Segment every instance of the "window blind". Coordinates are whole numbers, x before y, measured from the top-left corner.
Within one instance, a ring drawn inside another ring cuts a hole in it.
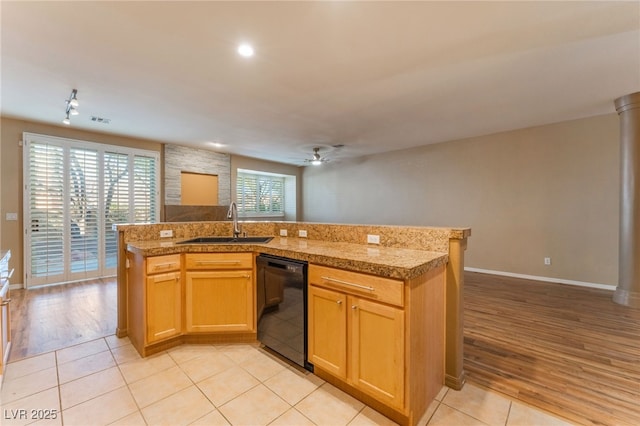
[[[29,204],[29,218],[26,222],[30,237],[30,249],[28,254],[31,261],[30,273],[33,278],[62,276],[64,269],[64,261],[63,257],[64,249],[64,212],[65,208],[64,195],[65,180],[64,175],[64,151],[62,147],[46,144],[31,144],[28,150],[30,181],[28,194]]]
[[[238,214],[243,217],[260,216],[284,216],[285,213],[284,208],[284,177],[279,176],[245,172],[238,172],[236,182],[236,201],[238,208]]]
[[[67,196],[69,200],[68,205],[70,220],[70,240],[71,272],[85,272],[98,270],[99,247],[98,242],[99,237],[98,226],[99,198],[98,171],[98,151],[79,148],[70,148],[68,169],[69,183]]]
[[[117,235],[112,226],[118,223],[157,222],[159,210],[158,188],[159,172],[159,155],[153,152],[25,133],[24,138],[25,153],[24,176],[26,194],[24,211],[26,282],[26,287],[113,275],[117,264]]]

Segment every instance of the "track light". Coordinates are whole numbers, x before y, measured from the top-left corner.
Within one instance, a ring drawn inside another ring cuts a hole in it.
[[[73,89],[69,97],[66,101],[66,109],[65,107],[66,116],[63,120],[63,124],[70,125],[70,121],[69,116],[74,114],[74,116],[79,114],[77,108],[79,105],[77,98],[77,90]]]

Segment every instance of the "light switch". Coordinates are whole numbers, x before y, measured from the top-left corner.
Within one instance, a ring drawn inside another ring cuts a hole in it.
[[[6,220],[9,221],[17,221],[18,219],[18,214],[16,213],[6,213]]]

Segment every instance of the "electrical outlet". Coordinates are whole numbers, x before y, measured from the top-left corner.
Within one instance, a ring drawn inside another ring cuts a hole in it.
[[[380,244],[380,237],[379,235],[369,234],[367,236],[367,243],[372,244]]]
[[[160,233],[160,238],[165,238],[174,236],[173,235],[173,231],[171,230],[161,230]]]
[[[545,257],[544,260],[544,264],[547,265],[551,265],[551,258],[549,257]]]
[[[307,236],[307,231],[305,230],[299,230],[299,237],[304,238],[308,237]]]
[[[288,234],[286,229],[280,229],[280,236],[284,237],[288,236],[286,235]]]

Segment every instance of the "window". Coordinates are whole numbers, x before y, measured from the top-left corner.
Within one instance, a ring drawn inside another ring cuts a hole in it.
[[[285,176],[279,175],[261,173],[244,170],[239,169],[237,174],[236,193],[238,212],[239,216],[248,217],[268,216],[273,217],[285,217]]]
[[[157,222],[159,206],[158,194],[159,160],[158,153],[25,133],[24,177],[25,185],[25,262],[27,287],[114,275],[117,262],[117,233],[113,229],[113,224],[127,222]]]

